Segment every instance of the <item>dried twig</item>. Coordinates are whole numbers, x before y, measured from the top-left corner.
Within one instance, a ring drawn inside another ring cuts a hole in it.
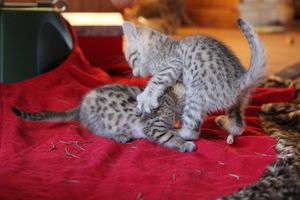
[[[70,129],[70,127],[68,127],[66,133],[67,135]]]
[[[229,175],[228,173],[228,175],[233,177],[237,179],[238,181],[240,178],[241,177],[235,174],[230,173]]]
[[[64,180],[64,182],[73,183],[80,183],[80,181],[78,180]]]
[[[53,140],[51,143],[51,148],[47,151],[49,152],[57,149],[56,146],[55,147]]]
[[[81,158],[80,157],[73,154],[69,152],[67,148],[65,148],[65,151],[66,155],[77,158]]]
[[[141,191],[140,193],[139,191],[137,198],[137,200],[143,200],[142,195]]]
[[[225,165],[225,163],[220,161],[217,162],[221,165]]]
[[[80,145],[81,144],[84,142],[76,141],[67,141],[59,140],[60,143],[70,145],[74,145],[79,149],[85,151],[87,150]]]
[[[269,149],[276,148],[274,147],[278,144],[275,144],[269,147],[267,148]]]
[[[78,141],[67,141],[59,140],[60,143],[70,145],[76,144]]]
[[[202,171],[199,169],[195,169],[196,172],[200,175],[202,175]]]
[[[262,156],[272,156],[270,155],[261,153],[255,152],[253,152],[257,155]]]
[[[79,142],[78,142],[75,144],[77,148],[81,150],[86,151],[86,149],[79,145]]]

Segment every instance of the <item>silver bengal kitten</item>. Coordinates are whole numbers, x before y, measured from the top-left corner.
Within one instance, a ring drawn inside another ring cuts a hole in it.
[[[199,127],[202,123],[204,118],[207,113],[226,108],[228,108],[226,115],[216,118],[216,123],[221,127],[230,133],[226,141],[230,144],[234,142],[234,136],[243,134],[244,129],[243,110],[248,100],[251,90],[256,86],[265,73],[266,69],[266,60],[265,49],[261,41],[258,36],[250,25],[242,19],[238,19],[238,24],[250,44],[251,52],[251,63],[248,71],[245,70],[238,59],[229,48],[219,41],[207,36],[191,36],[178,40],[174,39],[149,28],[136,26],[128,21],[123,24],[123,29],[127,42],[125,55],[128,62],[133,71],[133,76],[144,76],[153,75],[146,88],[137,98],[138,103],[137,108],[138,112],[143,113],[149,113],[160,105],[158,100],[168,87],[173,85],[177,80],[182,80],[186,90],[186,98],[182,118],[182,127],[178,134],[185,140],[195,140],[200,136]]]
[[[21,111],[14,107],[11,109],[15,114],[20,117],[28,120],[65,122],[66,121],[78,120],[94,134],[115,140],[119,142],[124,143],[132,139],[146,138],[167,147],[183,152],[190,152],[195,150],[196,145],[192,142],[186,141],[179,137],[173,127],[175,120],[180,118],[185,97],[185,91],[183,85],[179,83],[172,87],[168,88],[165,95],[161,96],[159,100],[161,106],[150,114],[145,115],[141,117],[136,114],[136,101],[137,95],[141,93],[144,88],[117,84],[109,85],[93,89],[84,96],[79,106],[63,112],[50,112],[28,113]]]

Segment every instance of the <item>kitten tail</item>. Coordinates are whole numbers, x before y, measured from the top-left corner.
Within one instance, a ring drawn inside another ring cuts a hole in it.
[[[242,83],[245,88],[250,88],[258,86],[258,85],[266,73],[266,51],[264,46],[262,42],[257,34],[254,30],[252,26],[246,21],[240,18],[239,18],[237,22],[239,26],[247,40],[250,46],[251,52],[251,57],[250,66],[248,70],[244,76],[242,78]]]
[[[63,122],[77,120],[79,119],[79,115],[80,107],[78,106],[76,107],[66,111],[60,112],[46,112],[30,113],[24,112],[20,110],[15,107],[12,107],[12,112],[17,116],[23,119],[33,121],[46,121]]]

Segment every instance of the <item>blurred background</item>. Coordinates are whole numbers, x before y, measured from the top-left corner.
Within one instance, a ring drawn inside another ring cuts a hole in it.
[[[300,24],[296,21],[300,19],[300,0],[202,0],[100,0],[71,0],[67,11],[86,12],[120,12],[126,20],[132,21],[138,24],[149,26],[163,32],[180,37],[192,34],[206,34],[214,36],[223,41],[234,50],[245,66],[249,66],[250,55],[249,48],[241,33],[236,26],[236,19],[240,16],[246,19],[256,26],[256,30],[260,33],[263,40],[268,49],[269,61],[269,73],[274,74],[300,63],[300,48],[299,44],[300,34]]]
[[[121,20],[128,20],[140,25],[148,26],[178,38],[193,34],[205,34],[210,35],[224,41],[237,55],[245,66],[249,66],[250,56],[250,51],[248,45],[241,32],[236,25],[236,18],[242,17],[252,23],[260,35],[268,50],[268,54],[269,74],[275,74],[290,68],[300,72],[300,47],[299,43],[300,37],[300,0],[196,0],[70,0],[68,1],[55,1],[58,2],[67,2],[67,6],[65,12],[77,12],[84,13],[88,12],[99,13],[118,13],[123,19]],[[121,53],[121,47],[111,49],[111,46],[119,46],[121,41],[116,38],[121,36],[121,22],[116,24],[116,18],[105,17],[110,19],[104,24],[94,24],[102,27],[101,34],[96,34],[91,31],[84,31],[80,30],[81,44],[88,58],[93,64],[97,65],[105,63],[103,60],[112,55]],[[98,37],[99,46],[103,40],[110,41],[110,45],[105,46],[112,51],[100,49],[96,47],[90,48],[94,42],[88,39],[89,33],[92,38]],[[38,1],[32,0],[4,0],[5,3],[35,3]],[[74,20],[70,19],[72,24]]]

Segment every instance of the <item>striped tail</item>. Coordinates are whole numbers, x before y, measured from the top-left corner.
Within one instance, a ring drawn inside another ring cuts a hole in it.
[[[71,121],[80,119],[79,118],[79,114],[80,108],[79,106],[76,107],[71,109],[63,112],[44,112],[30,113],[24,112],[14,107],[12,107],[12,112],[17,116],[23,119],[33,121],[45,121],[64,122]]]
[[[258,85],[266,73],[266,51],[264,46],[262,42],[257,34],[249,23],[240,18],[239,18],[237,22],[240,28],[243,32],[250,46],[251,52],[251,57],[250,66],[248,70],[242,78],[241,82],[245,88],[250,88],[258,86]]]

